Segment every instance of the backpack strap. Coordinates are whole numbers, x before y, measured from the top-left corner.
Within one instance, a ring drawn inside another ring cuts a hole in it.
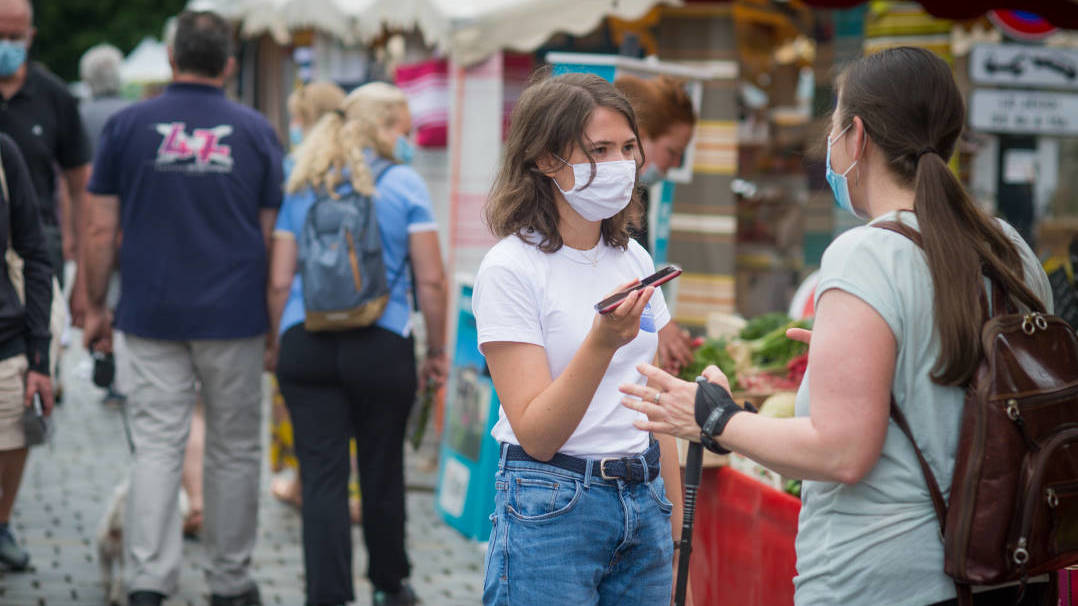
[[[911,429],[905,416],[898,406],[892,393],[890,405],[890,417],[908,439],[912,445],[927,485],[939,525],[941,541],[946,527],[947,506],[938,482],[922,452],[913,437]],[[972,606],[972,593],[969,585],[954,581],[959,606]]]
[[[398,165],[398,163],[376,154],[369,166],[372,173],[374,184],[377,185],[385,174],[392,168]],[[406,252],[400,269],[390,288],[392,290],[396,286],[406,273],[414,275],[409,252]],[[411,283],[412,306],[415,311],[419,311],[418,306],[418,296],[416,282],[413,275]]]
[[[908,422],[892,394],[890,402],[890,417],[907,438],[913,448],[926,483],[939,525],[941,540],[945,533],[947,512],[947,506],[938,482],[931,468],[914,438]],[[885,221],[873,226],[897,233],[906,237],[923,249],[923,241],[920,233],[908,226],[897,221]],[[972,593],[969,585],[954,581],[959,606],[972,606]],[[1000,290],[995,281],[991,279],[993,294],[993,309],[998,310],[998,301],[996,297]],[[982,291],[980,299],[982,306],[987,308],[987,299]]]

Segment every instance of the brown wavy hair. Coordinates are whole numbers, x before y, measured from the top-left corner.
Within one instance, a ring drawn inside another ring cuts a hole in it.
[[[614,80],[615,87],[627,97],[638,116],[640,129],[650,138],[657,138],[667,133],[674,124],[686,124],[692,128],[696,123],[696,115],[690,98],[682,81],[665,75],[654,78],[643,78],[631,75],[623,75]]]
[[[594,178],[596,162],[589,152],[584,131],[596,107],[605,107],[618,112],[625,117],[639,142],[640,137],[635,115],[629,102],[611,83],[594,74],[568,74],[552,77],[541,71],[520,97],[514,109],[501,163],[483,212],[488,227],[497,237],[518,236],[532,242],[531,235],[539,234],[539,249],[550,254],[560,249],[564,243],[558,230],[559,216],[555,201],[554,182],[538,166],[539,161],[552,153],[566,158],[574,147],[584,151],[592,168],[588,186]],[[639,188],[635,186],[632,198],[627,208],[601,223],[601,236],[609,246],[625,248],[630,240],[630,228],[636,226],[642,211]],[[641,166],[644,160],[642,148],[638,145],[637,167]]]
[[[980,210],[948,167],[947,160],[954,151],[965,120],[965,105],[947,63],[927,50],[900,46],[859,59],[844,70],[839,79],[839,124],[847,125],[860,116],[867,134],[884,155],[898,183],[915,190],[914,207],[933,284],[933,305],[936,326],[942,349],[931,373],[934,383],[961,387],[969,382],[983,356],[980,334],[986,317],[980,301],[985,292],[982,276],[987,274],[1013,298],[1028,308],[1043,311],[1043,304],[1025,283],[1019,250],[996,221]]]

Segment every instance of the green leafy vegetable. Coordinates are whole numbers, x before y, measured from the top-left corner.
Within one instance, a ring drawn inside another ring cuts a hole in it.
[[[763,337],[769,333],[791,322],[791,318],[785,314],[780,312],[773,312],[760,315],[751,319],[740,332],[739,338],[743,340],[750,341]]]
[[[793,359],[807,351],[808,345],[788,338],[785,333],[789,328],[811,328],[811,322],[804,320],[800,321],[789,321],[773,329],[759,338],[748,342],[752,366],[759,370],[767,372],[781,372],[785,374],[787,364]]]
[[[731,391],[738,391],[736,375],[737,371],[735,361],[727,350],[727,343],[725,339],[709,339],[694,351],[694,360],[682,370],[679,376],[684,380],[691,381],[700,376],[705,368],[710,365],[717,365],[730,380]]]

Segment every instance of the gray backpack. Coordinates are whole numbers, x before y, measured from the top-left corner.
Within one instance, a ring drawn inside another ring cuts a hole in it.
[[[388,301],[390,290],[383,255],[374,197],[353,192],[336,199],[324,194],[315,201],[308,212],[298,243],[298,262],[302,279],[304,304],[306,309],[305,328],[311,332],[347,330],[371,325],[381,317]],[[376,183],[395,164],[378,156],[369,167]]]

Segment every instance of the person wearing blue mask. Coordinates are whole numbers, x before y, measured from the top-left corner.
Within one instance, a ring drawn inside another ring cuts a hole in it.
[[[650,188],[664,179],[668,171],[681,165],[694,130],[696,119],[694,108],[682,82],[670,77],[645,78],[624,74],[615,80],[614,85],[631,103],[639,121],[641,143],[647,162],[642,169],[639,180],[643,188],[641,198],[643,213],[640,224],[633,232],[634,239],[650,252],[649,229]],[[692,343],[689,333],[671,320],[659,333],[659,360],[663,368],[675,373],[693,360]]]
[[[4,210],[17,221],[9,234],[20,254],[29,255],[34,285],[48,283],[50,274],[61,279],[65,245],[69,256],[75,256],[76,243],[71,231],[77,224],[71,208],[59,208],[56,187],[58,182],[55,167],[60,166],[69,196],[62,198],[76,209],[83,207],[91,154],[76,102],[62,81],[39,64],[28,61],[28,53],[34,39],[33,12],[29,0],[0,0],[0,132],[11,138],[4,138],[3,161],[13,198],[19,198],[16,209]],[[7,440],[0,434],[0,561],[11,570],[24,570],[29,564],[29,554],[17,544],[7,526],[28,453],[20,436]],[[35,322],[31,332],[19,331],[17,325],[2,333],[27,337],[7,339],[0,345],[0,359],[11,369],[24,351],[31,360],[26,394],[44,390],[50,375],[48,296],[43,308],[27,304],[26,318],[31,318],[44,309],[44,326]],[[73,305],[74,321],[82,323],[77,301],[84,301],[85,291],[76,280]],[[21,305],[6,301],[4,318],[12,322],[22,316]],[[28,249],[32,226],[35,249],[40,242],[44,254],[30,253]],[[24,209],[39,214],[37,218],[21,214]],[[36,355],[44,339],[44,353]],[[0,418],[12,419],[11,415],[0,413]],[[46,399],[51,408],[50,394]]]
[[[865,57],[849,65],[836,81],[837,101],[827,136],[826,177],[839,207],[870,222],[837,236],[823,255],[816,292],[814,331],[791,330],[787,336],[811,343],[807,372],[796,397],[796,418],[780,419],[745,413],[729,397],[716,402],[695,398],[700,384],[682,381],[650,366],[639,369],[656,387],[622,384],[623,405],[650,418],[638,428],[702,442],[710,448],[733,450],[787,477],[804,479],[796,548],[795,605],[875,604],[944,606],[957,604],[955,581],[945,573],[941,527],[920,464],[927,465],[943,487],[949,485],[955,470],[965,392],[985,353],[980,334],[989,314],[976,303],[986,290],[985,276],[993,276],[1019,309],[1053,308],[1050,284],[1035,254],[1012,226],[984,214],[946,164],[957,148],[966,117],[963,99],[948,63],[923,48],[897,47]],[[1007,586],[972,587],[974,605],[1016,604],[1027,606],[1057,604],[1050,580],[1045,575]],[[904,416],[923,456],[922,462],[898,423],[889,422],[892,406]],[[704,371],[705,380],[729,390],[728,378],[714,365]],[[911,239],[887,228],[896,228],[922,241],[923,249]],[[721,393],[709,385],[704,394]]]
[[[284,160],[284,176],[286,183],[291,174],[299,148],[308,133],[322,116],[337,109],[345,99],[345,92],[333,81],[315,81],[296,88],[287,98],[287,107],[290,118],[289,129],[289,151]],[[271,421],[271,436],[269,453],[271,466],[276,475],[271,482],[271,493],[280,501],[298,507],[302,504],[298,462],[295,456],[292,424],[285,404],[275,383]],[[349,501],[350,517],[356,524],[360,519],[358,485]],[[267,370],[272,372],[275,361],[274,352],[270,348],[266,363]]]
[[[354,92],[358,98],[365,99],[379,114],[375,117],[381,129],[380,135],[393,151],[394,159],[401,164],[411,164],[415,156],[416,148],[411,138],[413,123],[406,96],[399,88],[384,82],[372,82],[357,88]]]
[[[3,102],[0,106],[0,131],[14,139],[26,161],[41,217],[54,274],[63,285],[63,261],[65,257],[76,257],[80,215],[86,199],[85,187],[89,178],[92,153],[75,98],[68,91],[65,83],[40,64],[28,59],[36,32],[33,23],[33,10],[29,0],[0,0],[0,92]],[[72,294],[72,320],[81,327],[85,299],[82,276],[77,273]],[[68,196],[58,196],[57,185],[60,180],[66,185]],[[62,180],[56,179],[56,165],[62,170]]]

